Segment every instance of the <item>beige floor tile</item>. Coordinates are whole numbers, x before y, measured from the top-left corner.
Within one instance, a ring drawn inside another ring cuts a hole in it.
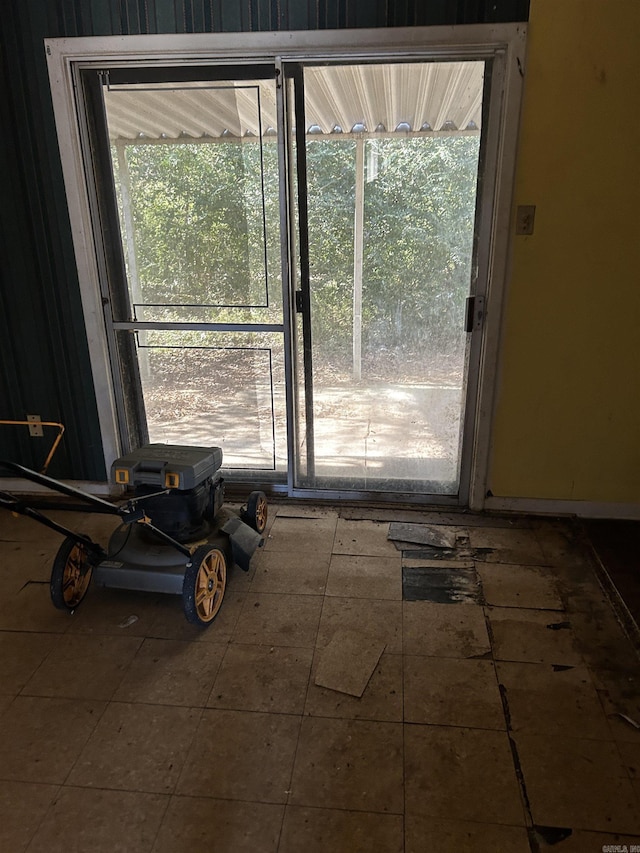
[[[84,748],[67,780],[68,784],[77,786],[158,793],[169,793],[173,791],[197,728],[201,713],[198,709],[152,705],[139,705],[111,702],[93,734]]]
[[[407,722],[501,730],[506,730],[506,722],[493,662],[486,660],[476,660],[414,656],[406,655],[404,661],[404,715]]]
[[[247,593],[244,589],[232,589],[226,590],[221,607],[213,622],[206,626],[193,625],[186,620],[181,596],[167,595],[159,595],[154,604],[150,626],[146,635],[160,639],[221,643],[225,643],[229,641],[244,605]]]
[[[212,642],[217,643],[228,642],[232,637],[251,589],[250,584],[247,591],[237,592],[233,589],[229,590],[225,596],[222,607],[212,624],[205,628],[198,628],[197,640],[203,642]],[[183,629],[189,626],[183,615],[182,620]]]
[[[36,539],[40,548],[53,549],[54,554],[61,541],[60,534],[23,515],[15,516],[4,511],[0,517],[0,541],[4,547],[5,542],[10,543],[21,542],[33,544]],[[49,516],[53,517],[52,513],[46,512]]]
[[[315,643],[323,600],[321,596],[249,593],[233,633],[233,640],[240,643],[270,645],[313,647]]]
[[[329,516],[321,518],[294,518],[277,516],[274,521],[264,545],[264,552],[294,552],[298,554],[302,551],[308,553],[321,554],[330,554],[333,546],[337,520],[336,516]]]
[[[566,573],[561,572],[557,567],[552,570],[556,573],[556,585],[565,606],[565,610],[568,614],[589,613],[593,610],[594,606],[601,608],[610,609],[611,605],[607,599],[595,575],[589,570],[582,569],[570,571]]]
[[[127,791],[93,790],[85,788],[62,787],[54,800],[28,849],[28,853],[113,853],[119,851],[130,853],[151,853],[152,845],[169,800],[167,796]]]
[[[186,760],[176,791],[177,795],[204,796],[272,803],[285,803],[287,799],[301,718],[291,715],[258,713],[230,710],[205,710],[197,730],[192,748]]]
[[[282,832],[282,838],[279,848],[279,853],[328,853],[403,853],[403,818],[398,815],[348,811],[318,808],[306,808],[295,806],[287,806]]]
[[[147,638],[134,658],[113,698],[117,701],[200,707],[205,705],[226,649],[225,644],[201,643]]]
[[[367,685],[366,689],[360,698],[316,685],[314,679],[320,652],[316,652],[304,710],[305,715],[324,717],[331,717],[401,722],[403,718],[402,656],[395,654],[383,654]]]
[[[405,820],[405,853],[465,853],[518,853],[529,853],[530,848],[526,829],[522,826],[512,826],[473,822],[461,820],[452,821],[414,815],[408,815]]]
[[[402,599],[402,566],[401,555],[398,551],[396,554],[383,557],[336,555],[332,555],[327,583],[326,594],[330,596],[400,600]]]
[[[260,548],[252,558],[248,571],[245,571],[236,565],[227,568],[226,590],[225,595],[248,592],[255,575],[256,566],[263,552]]]
[[[545,558],[535,531],[524,529],[513,529],[482,527],[469,527],[469,542],[472,549],[492,549],[495,553],[487,553],[484,558],[488,562],[511,563],[540,566],[545,564]]]
[[[593,681],[607,718],[613,738],[617,741],[635,743],[640,744],[640,672],[636,664],[631,670],[623,668],[619,670],[605,669],[589,669]]]
[[[0,603],[0,631],[23,631],[63,633],[69,629],[72,619],[69,614],[56,609],[51,602],[48,583],[39,583],[26,585],[15,595],[4,598]]]
[[[363,556],[396,557],[399,553],[394,544],[387,537],[389,526],[388,522],[364,521],[353,521],[348,519],[340,518],[337,524],[333,553],[337,554]]]
[[[84,601],[69,620],[69,634],[95,634],[143,637],[147,636],[156,613],[155,602],[158,597],[152,594],[132,591],[107,589],[91,586]]]
[[[0,776],[7,779],[58,784],[63,783],[98,722],[105,707],[103,702],[50,698],[18,696],[4,713],[0,730]]]
[[[402,814],[403,810],[402,724],[397,723],[305,717],[302,724],[291,786],[290,804],[297,805]],[[383,766],[386,772],[379,772]]]
[[[405,654],[444,657],[463,658],[476,657],[490,652],[490,645],[483,608],[477,605],[465,604],[441,604],[429,602],[418,601],[414,602],[403,602],[403,638]]]
[[[485,548],[524,549],[530,550],[532,554],[539,551],[539,542],[537,531],[518,527],[513,528],[486,526],[477,527],[469,525],[468,530],[470,545],[474,548]],[[542,565],[541,561],[538,565]]]
[[[55,648],[57,643],[62,639],[60,635],[53,634],[7,631],[0,633],[0,690],[8,694],[16,694],[21,690],[44,660]]]
[[[632,780],[640,780],[640,742],[627,742],[623,741],[617,743],[618,751],[624,766],[629,776]]]
[[[586,666],[557,671],[549,664],[498,662],[496,666],[500,683],[504,685],[512,730],[531,734],[563,735],[604,740],[610,739],[611,735],[605,714]]]
[[[318,631],[317,644],[321,648],[327,645],[339,629],[346,629],[356,631],[386,644],[386,653],[395,654],[402,654],[402,602],[398,601],[351,598],[325,597]]]
[[[276,646],[250,645],[234,643],[228,647],[207,702],[208,707],[251,711],[301,714],[303,710],[313,655],[313,649]]]
[[[566,618],[564,614],[520,608],[487,608],[493,637],[493,652],[496,660],[517,661],[578,666],[584,663],[578,650],[570,619]]]
[[[10,853],[23,853],[39,825],[43,817],[59,788],[57,785],[40,784],[10,781],[0,781],[0,850]]]
[[[0,600],[6,600],[12,598],[17,595],[24,586],[24,574],[20,568],[11,567],[10,569],[4,569],[0,574]],[[3,547],[2,554],[6,550]]]
[[[628,721],[625,717],[633,721],[640,724],[640,713],[635,705],[630,709],[624,702],[619,704],[611,705],[603,691],[597,691],[605,709],[607,718],[613,739],[619,742],[627,742],[635,744],[640,744],[640,729]]]
[[[34,540],[26,542],[1,542],[3,557],[3,564],[2,581],[9,577],[13,586],[17,587],[16,592],[28,582],[49,582],[54,557],[57,550],[58,542],[49,547],[44,547],[39,538],[39,531],[33,531],[36,535]]]
[[[610,605],[595,604],[590,610],[571,614],[570,618],[574,635],[585,660],[590,667],[602,670],[613,669],[620,671],[625,670],[634,675],[638,673],[638,654],[617,619]]]
[[[640,814],[634,792],[614,743],[576,738],[527,735],[516,733],[514,737],[516,743],[534,823],[540,825],[625,833],[640,833]]]
[[[564,606],[548,569],[530,566],[522,566],[500,563],[485,563],[479,562],[476,567],[481,579],[484,596],[487,604],[495,606],[558,610],[563,610]]]
[[[324,594],[329,566],[330,554],[324,553],[272,552],[266,551],[260,554],[255,566],[255,574],[251,584],[251,592],[257,592],[318,595]]]
[[[140,637],[89,636],[67,635],[61,636],[50,654],[33,675],[21,692],[26,695],[108,700],[112,697],[142,642]]]
[[[232,853],[276,853],[285,806],[255,802],[241,802],[206,798],[173,796],[153,849],[153,853]]]
[[[405,725],[405,777],[407,818],[419,815],[439,818],[458,819],[513,825],[524,825],[525,818],[507,733],[475,729],[433,726]]]
[[[548,565],[558,566],[562,568],[586,568],[591,564],[585,549],[584,541],[579,533],[571,527],[571,523],[561,522],[555,522],[538,519],[534,523],[534,527],[545,558],[544,563]]]

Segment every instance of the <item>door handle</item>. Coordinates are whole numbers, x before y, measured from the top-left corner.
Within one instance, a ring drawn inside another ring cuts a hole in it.
[[[470,333],[482,328],[484,319],[484,310],[485,296],[474,295],[467,297],[465,307],[465,317],[464,326],[465,332]]]

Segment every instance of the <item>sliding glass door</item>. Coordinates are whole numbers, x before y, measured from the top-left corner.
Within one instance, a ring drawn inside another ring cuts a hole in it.
[[[121,428],[124,445],[134,437],[155,442],[223,447],[225,465],[237,478],[286,479],[287,461],[284,348],[275,75],[273,66],[234,68],[113,70],[86,76],[85,85],[93,115],[93,147],[101,191],[96,204],[101,220],[120,240],[109,265],[105,310],[112,343],[116,385],[122,389]]]
[[[298,322],[307,345],[297,377],[299,404],[297,487],[361,493],[410,493],[457,496],[460,490],[469,372],[478,369],[469,359],[473,318],[466,317],[476,291],[474,244],[485,62],[415,62],[411,63],[329,64],[291,67],[295,107],[296,143],[300,271]]]
[[[472,344],[482,298],[475,255],[484,89],[485,61],[306,62],[254,65],[91,69],[81,75],[94,180],[94,236],[102,245],[103,301],[122,447],[147,441],[223,447],[225,468],[233,479],[285,486],[290,494],[417,495],[459,499],[465,467],[465,422],[472,407],[478,363]]]

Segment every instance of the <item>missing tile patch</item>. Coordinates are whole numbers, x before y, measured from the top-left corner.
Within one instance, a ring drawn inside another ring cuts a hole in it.
[[[443,565],[442,567],[421,566],[403,567],[402,571],[403,589],[403,599],[407,601],[430,601],[436,603],[460,603],[483,604],[484,600],[478,576],[474,569],[449,568]]]
[[[457,532],[455,528],[445,527],[431,527],[427,525],[407,523],[390,523],[387,539],[439,548],[455,548],[457,544]]]
[[[394,542],[397,549],[402,551],[408,557],[430,561],[438,560],[449,561],[455,561],[476,560],[484,562],[494,554],[495,549],[491,548],[471,548],[464,544],[458,541],[456,547],[452,548],[445,547],[425,546],[418,545],[411,543]]]

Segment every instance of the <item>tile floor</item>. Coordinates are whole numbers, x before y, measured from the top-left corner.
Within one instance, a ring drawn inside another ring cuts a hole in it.
[[[640,722],[638,659],[600,588],[587,553],[570,524],[549,520],[480,518],[463,514],[344,508],[337,510],[281,503],[272,505],[267,540],[247,575],[233,568],[223,606],[215,622],[203,632],[184,621],[179,598],[93,589],[73,617],[56,611],[48,599],[48,574],[61,537],[27,519],[0,515],[0,850],[7,853],[201,853],[384,853],[595,852],[607,845],[640,844],[640,731],[623,717]],[[447,525],[468,548],[457,561],[427,561],[427,566],[477,572],[481,596],[450,603],[403,599],[403,575],[426,562],[386,539],[390,521]],[[315,675],[324,650],[338,631],[347,629],[385,646],[361,698],[315,685]],[[106,543],[110,519],[62,512],[66,523]]]

